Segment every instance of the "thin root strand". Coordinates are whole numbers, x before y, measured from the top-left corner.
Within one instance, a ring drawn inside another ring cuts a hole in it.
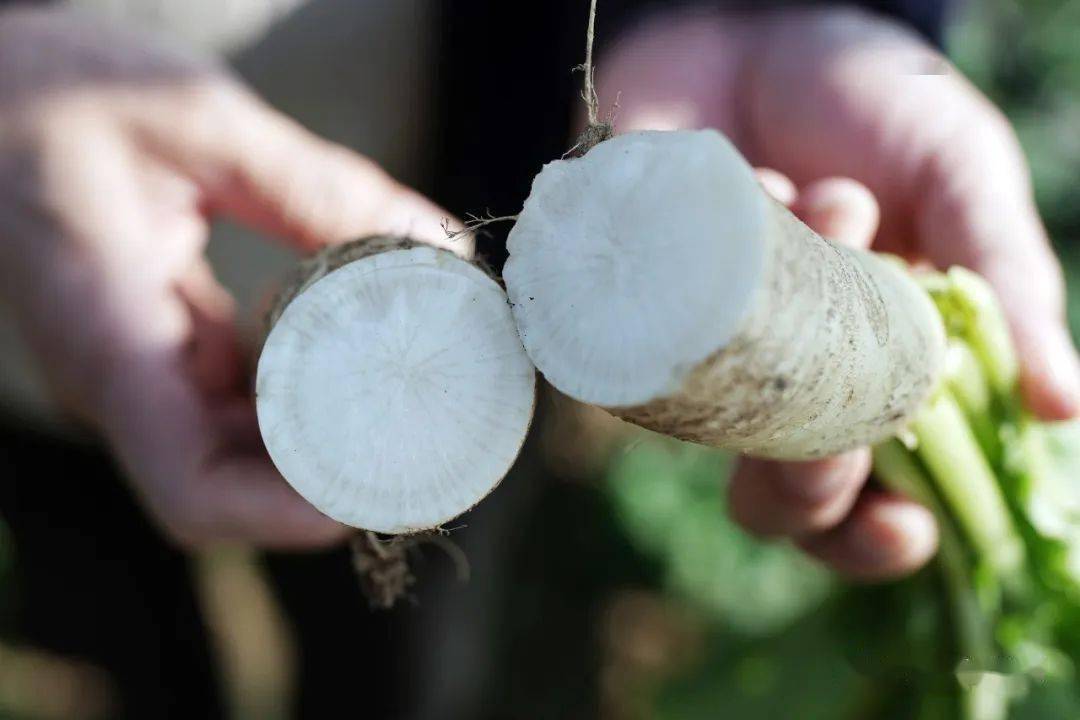
[[[454,231],[449,229],[449,221],[444,219],[442,225],[443,229],[446,234],[448,239],[454,240],[464,235],[471,234],[475,234],[482,229],[489,225],[501,222],[513,222],[518,219],[518,215],[494,216],[490,212],[485,216],[480,216],[470,213],[466,214],[466,218],[462,229]]]
[[[613,122],[614,108],[606,121],[600,120],[598,95],[595,84],[595,71],[593,57],[594,49],[597,0],[591,0],[586,37],[586,58],[583,64],[575,67],[574,70],[584,72],[584,86],[582,92],[582,98],[587,107],[588,127],[578,136],[576,143],[561,157],[581,157],[598,144],[610,138],[614,133]]]

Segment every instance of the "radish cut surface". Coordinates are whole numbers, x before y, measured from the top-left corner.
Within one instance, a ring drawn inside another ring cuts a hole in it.
[[[448,252],[423,245],[368,255],[329,272],[288,302],[269,333],[259,361],[256,389],[259,424],[267,450],[281,473],[299,493],[326,515],[351,526],[387,533],[400,533],[434,528],[471,508],[498,484],[517,456],[531,421],[535,396],[534,370],[521,345],[502,289],[480,269]]]
[[[510,255],[504,274],[522,339],[535,364],[554,386],[581,401],[606,406],[637,405],[678,389],[687,371],[731,340],[749,309],[763,269],[764,245],[757,240],[766,229],[765,199],[757,189],[752,170],[743,162],[730,162],[737,153],[718,134],[654,133],[624,135],[597,145],[583,158],[549,163],[538,177],[508,243]]]
[[[762,190],[751,167],[721,134],[707,130],[630,133],[601,142],[579,158],[551,162],[539,173],[509,238],[504,278],[524,347],[539,370],[561,392],[648,428],[684,439],[767,457],[797,459],[820,457],[889,438],[931,393],[943,363],[945,342],[941,320],[928,296],[900,266],[875,254],[837,246],[816,234]]]

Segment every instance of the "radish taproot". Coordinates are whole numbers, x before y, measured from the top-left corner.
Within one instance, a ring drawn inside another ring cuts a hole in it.
[[[531,421],[535,396],[535,373],[522,348],[502,288],[479,267],[447,251],[399,238],[374,237],[331,248],[306,261],[269,316],[271,327],[259,359],[256,383],[258,420],[265,445],[278,470],[301,495],[326,515],[350,526],[383,533],[406,533],[436,528],[474,506],[500,482],[520,450]]]
[[[772,458],[799,459],[819,457],[881,441],[893,435],[930,395],[944,362],[945,336],[941,319],[929,297],[900,265],[870,253],[840,247],[817,235],[764,192],[747,162],[718,131],[633,132],[600,142],[580,157],[548,163],[540,173],[509,237],[504,278],[523,344],[538,369],[560,392],[653,430],[687,440]]]

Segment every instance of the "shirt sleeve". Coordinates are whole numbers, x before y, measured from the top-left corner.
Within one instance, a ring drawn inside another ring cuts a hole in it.
[[[841,5],[860,7],[888,16],[906,23],[935,45],[941,44],[947,12],[952,0],[710,0],[717,8],[746,10],[748,11],[782,7]],[[621,31],[641,17],[655,11],[680,6],[703,6],[702,0],[606,0],[601,4],[605,25],[600,28],[598,42],[603,42],[618,35]]]

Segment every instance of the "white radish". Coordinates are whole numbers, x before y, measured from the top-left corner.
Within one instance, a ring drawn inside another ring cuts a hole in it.
[[[329,251],[308,262],[298,281],[271,314],[272,325],[259,359],[256,386],[258,419],[264,442],[278,470],[297,491],[323,513],[347,525],[383,533],[405,533],[435,528],[473,507],[498,484],[518,455],[531,421],[535,396],[535,372],[520,343],[503,289],[480,268],[446,251],[396,238],[372,238]]]
[[[534,364],[557,390],[648,428],[688,440],[773,458],[800,459],[823,456],[889,438],[931,393],[943,362],[945,342],[940,317],[924,291],[896,264],[873,254],[837,246],[818,236],[763,191],[746,161],[721,134],[707,130],[630,133],[599,143],[580,158],[553,161],[542,169],[509,237],[504,277],[522,341]]]

